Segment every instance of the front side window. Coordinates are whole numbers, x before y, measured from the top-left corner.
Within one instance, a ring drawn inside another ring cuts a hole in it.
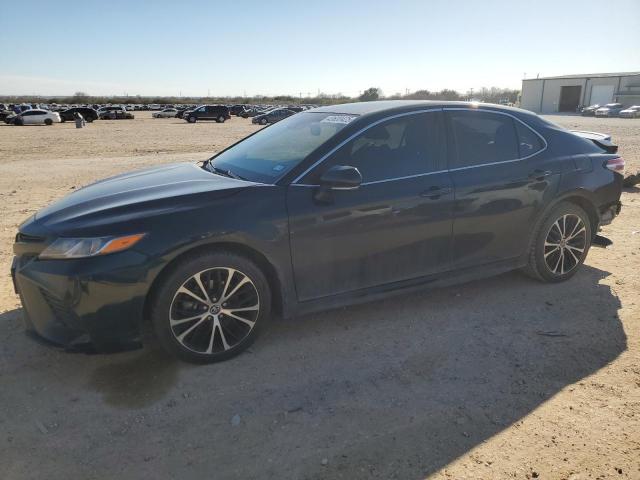
[[[453,138],[457,152],[453,160],[453,168],[476,166],[485,164],[518,159],[519,155],[518,141],[513,119],[509,116],[483,111],[449,111],[449,116]]]
[[[231,171],[237,175],[252,181],[267,183],[272,183],[276,181],[307,157],[310,153],[334,136],[357,116],[351,115],[317,112],[309,112],[303,114],[290,116],[271,126],[263,129],[213,158],[211,165],[217,168]]]
[[[438,171],[446,168],[446,144],[441,112],[428,112],[403,116],[375,125],[348,142],[332,155],[310,179],[312,183],[317,183],[321,174],[333,165],[353,166],[359,169],[364,183],[388,180]]]

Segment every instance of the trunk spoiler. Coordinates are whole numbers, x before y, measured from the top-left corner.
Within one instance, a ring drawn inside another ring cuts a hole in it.
[[[603,149],[608,153],[615,154],[618,150],[618,146],[612,143],[611,136],[606,134],[595,132],[585,131],[571,130],[570,132],[576,135],[586,139],[590,140],[594,143],[599,147]]]

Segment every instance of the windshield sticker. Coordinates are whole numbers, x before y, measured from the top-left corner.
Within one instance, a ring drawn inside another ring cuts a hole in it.
[[[347,124],[357,118],[357,116],[353,115],[330,115],[323,119],[320,123],[332,123]]]

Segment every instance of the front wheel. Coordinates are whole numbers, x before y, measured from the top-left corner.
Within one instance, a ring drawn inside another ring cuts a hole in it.
[[[189,257],[171,270],[153,294],[150,313],[154,328],[160,343],[167,351],[185,361],[197,363],[210,363],[225,360],[238,354],[250,346],[269,319],[271,308],[271,296],[267,280],[261,270],[250,260],[242,256],[225,252],[199,254]]]
[[[45,125],[50,126],[52,125],[53,121],[50,119],[45,119],[44,121]]]
[[[591,246],[592,232],[591,223],[588,215],[583,209],[573,203],[563,202],[552,209],[535,233],[531,246],[528,264],[524,272],[540,281],[549,282],[558,282],[566,280],[572,277],[583,263]]]
[[[188,119],[188,123],[195,123],[197,119],[193,116],[189,116]]]
[[[265,118],[264,118],[260,120],[260,124],[262,125],[266,125],[268,122],[269,121]]]

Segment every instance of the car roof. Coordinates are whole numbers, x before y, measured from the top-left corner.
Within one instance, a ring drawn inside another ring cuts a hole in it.
[[[454,101],[422,100],[383,100],[378,101],[351,103],[334,105],[315,108],[312,111],[313,113],[320,112],[342,114],[365,115],[383,112],[408,111],[416,109],[449,107],[476,108],[488,108],[510,112],[527,113],[531,112],[516,108],[503,105],[486,103]]]

